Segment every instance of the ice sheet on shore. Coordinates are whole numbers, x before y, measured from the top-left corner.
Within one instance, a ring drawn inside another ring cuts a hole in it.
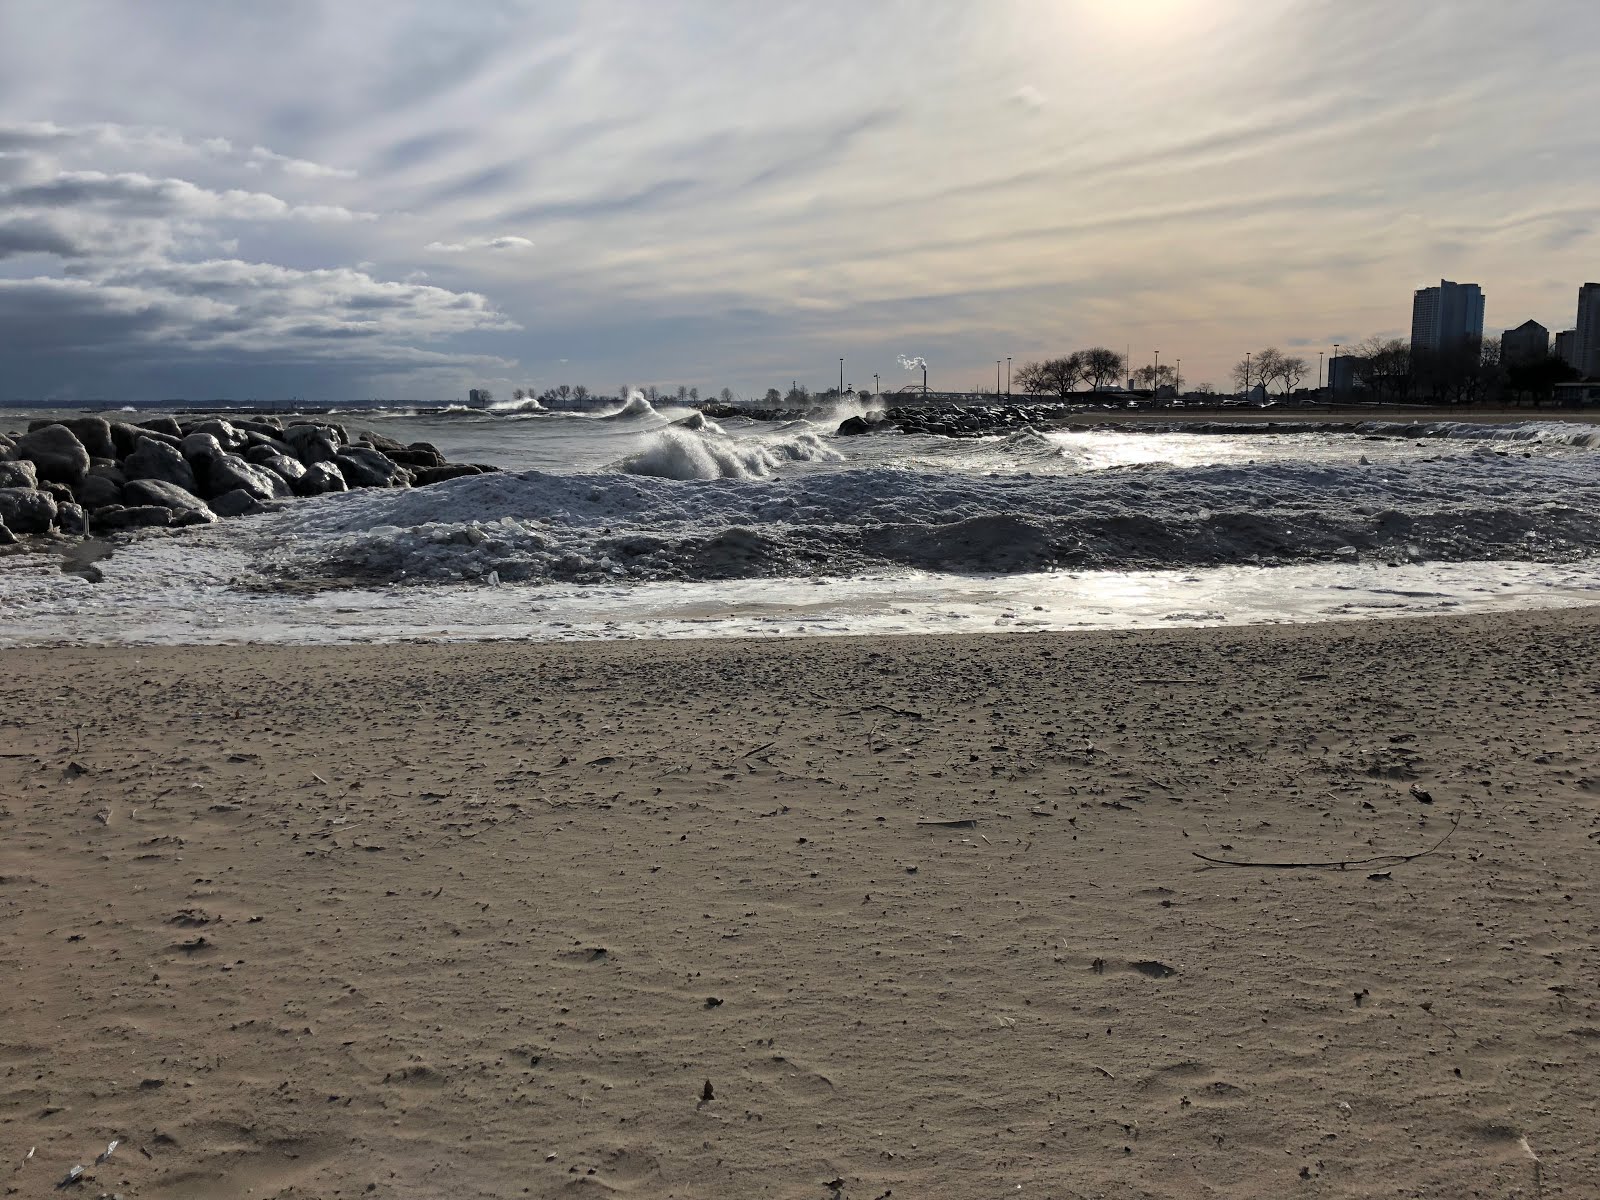
[[[12,603],[0,628],[0,646],[50,645],[275,643],[326,644],[412,640],[534,639],[541,640],[923,634],[1227,625],[1378,618],[1584,605],[1600,602],[1600,570],[1592,561],[1578,564],[1478,563],[1388,567],[1378,564],[1312,564],[1280,568],[1217,568],[1199,571],[1095,572],[963,577],[912,572],[852,579],[586,585],[535,585],[354,588],[313,592],[237,589],[230,583],[247,564],[231,551],[207,560],[206,570],[158,540],[105,560],[106,582],[94,585],[41,564],[10,578]]]

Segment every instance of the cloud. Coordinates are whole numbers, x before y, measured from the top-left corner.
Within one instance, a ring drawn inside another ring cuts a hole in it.
[[[1008,100],[1014,105],[1036,113],[1046,108],[1048,101],[1045,95],[1036,87],[1030,84],[1025,84],[1012,93]]]
[[[374,219],[376,214],[359,212],[332,205],[293,205],[269,193],[231,189],[216,192],[176,178],[155,178],[135,172],[109,174],[97,171],[62,172],[46,182],[0,189],[0,206],[20,208],[88,208],[135,217],[191,217],[200,219],[349,221]]]
[[[249,151],[246,165],[255,168],[272,165],[290,175],[308,179],[354,179],[358,175],[356,171],[346,168],[339,168],[276,153],[258,144]]]
[[[535,244],[532,240],[520,236],[510,235],[473,239],[466,241],[449,243],[437,241],[428,243],[424,248],[426,252],[446,254],[457,254],[484,249],[498,251],[522,251],[534,248]]]

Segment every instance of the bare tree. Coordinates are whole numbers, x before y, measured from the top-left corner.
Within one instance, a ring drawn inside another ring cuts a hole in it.
[[[1165,386],[1176,386],[1177,378],[1175,369],[1169,365],[1156,366],[1146,365],[1133,371],[1133,379],[1137,385],[1155,390]]]
[[[1403,400],[1410,396],[1415,380],[1412,351],[1408,343],[1399,339],[1385,339],[1373,336],[1353,347],[1349,356],[1359,360],[1355,369],[1357,377],[1375,397]]]
[[[1237,392],[1248,395],[1254,380],[1260,377],[1255,374],[1255,365],[1253,360],[1248,357],[1238,361],[1231,369],[1230,376]]]
[[[590,396],[589,389],[584,385],[576,385],[572,390],[572,395],[575,401],[582,403],[586,402]]]
[[[1080,360],[1084,379],[1088,382],[1092,390],[1099,390],[1113,383],[1122,377],[1125,366],[1124,356],[1105,347],[1096,347],[1080,352]]]
[[[1064,357],[1025,364],[1014,375],[1014,382],[1025,394],[1052,394],[1065,398],[1074,392],[1085,377],[1082,353],[1075,353]]]
[[[731,404],[734,398],[734,394],[731,389],[725,386],[720,390],[719,397],[723,404]]]
[[[768,388],[763,398],[763,402],[771,407],[782,403],[783,397],[777,388]]]
[[[1301,382],[1308,372],[1308,365],[1305,359],[1299,356],[1279,355],[1276,366],[1276,376],[1282,383],[1284,396],[1290,394]]]
[[[524,388],[518,387],[513,390],[512,396],[515,401],[524,401],[527,397],[527,393]]]

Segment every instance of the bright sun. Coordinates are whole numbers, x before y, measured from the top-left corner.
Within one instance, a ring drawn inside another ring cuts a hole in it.
[[[1214,0],[1088,0],[1070,11],[1092,35],[1120,41],[1128,39],[1162,39],[1179,35],[1189,28],[1214,4]]]

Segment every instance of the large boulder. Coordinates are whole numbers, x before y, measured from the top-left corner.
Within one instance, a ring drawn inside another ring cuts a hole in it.
[[[269,470],[289,484],[292,490],[298,491],[297,482],[309,469],[296,458],[280,455],[267,455],[252,461],[254,465]]]
[[[144,437],[135,449],[122,463],[122,469],[128,480],[153,480],[171,484],[190,492],[198,491],[196,473],[181,451],[168,444]]]
[[[358,436],[359,441],[366,444],[387,454],[407,450],[405,444],[372,431],[362,431]]]
[[[268,416],[255,416],[248,418],[235,419],[233,423],[236,427],[248,433],[253,432],[276,438],[282,438],[284,426],[280,418]]]
[[[343,448],[338,454],[337,465],[350,486],[375,487],[388,487],[407,486],[411,480],[409,474],[385,454],[369,446],[356,445]]]
[[[43,534],[49,531],[55,519],[57,508],[56,500],[47,493],[32,488],[0,488],[0,522],[16,534]]]
[[[214,418],[187,423],[182,427],[185,435],[206,434],[215,437],[225,450],[236,451],[243,449],[246,442],[246,434],[228,421]]]
[[[427,467],[441,467],[446,465],[447,461],[441,452],[427,443],[417,443],[412,446],[384,452],[400,465],[412,468]]]
[[[247,444],[243,454],[249,461],[258,462],[260,455],[268,453],[297,458],[295,450],[286,442],[277,437],[268,435],[251,429],[247,434]]]
[[[305,473],[295,483],[296,490],[302,496],[313,496],[333,492],[343,492],[348,490],[348,485],[336,464],[332,462],[318,462],[307,467]]]
[[[0,461],[0,488],[36,488],[39,482],[35,465],[29,460],[17,460],[15,461]]]
[[[256,496],[242,489],[236,489],[211,500],[210,509],[221,518],[231,518],[263,511],[263,504]]]
[[[3,521],[0,521],[0,547],[13,545],[18,542],[16,537]]]
[[[89,454],[73,431],[60,423],[53,423],[23,435],[16,440],[17,457],[28,459],[36,465],[40,480],[50,480],[70,485],[81,481],[87,473],[91,464]]]
[[[122,488],[120,484],[102,474],[91,473],[74,490],[74,495],[78,503],[91,510],[122,503]]]
[[[290,443],[297,457],[307,466],[320,462],[336,463],[341,445],[333,431],[320,429]]]
[[[150,439],[178,448],[181,444],[181,437],[120,421],[111,421],[110,426],[111,436],[116,448],[116,457],[121,458],[133,452],[141,439]]]
[[[51,496],[58,503],[75,501],[74,491],[68,485],[53,481],[41,481],[37,489]]]
[[[167,508],[172,514],[171,524],[181,526],[210,523],[216,520],[216,515],[204,502],[187,490],[170,482],[153,479],[136,479],[129,482],[124,491],[124,501],[131,506],[157,506]]]
[[[445,464],[441,466],[427,466],[414,468],[412,472],[414,485],[425,486],[465,476],[482,474],[478,467],[468,464]]]
[[[79,535],[88,533],[88,517],[84,507],[74,502],[58,503],[55,519],[56,527],[64,533]]]
[[[0,461],[7,461],[15,458],[15,443],[10,437],[4,434],[0,434]]]
[[[120,467],[115,465],[105,465],[95,464],[87,474],[91,477],[98,476],[112,481],[120,487],[127,482],[127,477]]]
[[[172,512],[163,506],[150,505],[130,507],[111,506],[91,513],[91,527],[98,532],[108,532],[139,528],[166,527],[172,523]]]
[[[162,416],[135,423],[137,427],[146,430],[159,432],[176,439],[180,439],[184,436],[183,431],[175,418],[168,416]]]
[[[295,430],[324,430],[331,434],[339,445],[347,444],[350,440],[348,433],[344,426],[337,423],[324,421],[303,420],[289,424],[284,432],[285,439],[293,442],[296,436]]]
[[[250,464],[244,459],[232,454],[222,454],[210,461],[206,466],[207,498],[214,499],[234,490],[242,490],[259,500],[269,500],[279,496],[287,497],[293,494],[286,481],[270,470]]]
[[[214,435],[204,432],[196,432],[183,436],[179,447],[185,459],[193,465],[200,466],[226,453],[223,446]]]
[[[116,458],[116,450],[109,423],[106,419],[94,417],[64,419],[58,422],[74,433],[91,457]]]

